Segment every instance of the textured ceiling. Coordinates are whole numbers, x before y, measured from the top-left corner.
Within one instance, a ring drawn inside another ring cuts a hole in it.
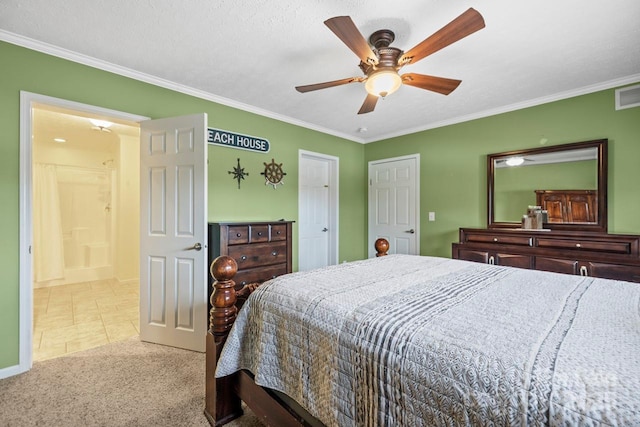
[[[640,80],[640,2],[636,0],[545,0],[524,2],[509,0],[441,1],[321,0],[302,2],[227,0],[3,0],[0,4],[0,39],[96,66],[229,105],[360,142],[373,141],[629,83]],[[479,11],[483,16],[487,27],[402,70],[463,80],[461,84],[449,97],[407,86],[378,103],[373,113],[356,115],[366,95],[363,84],[356,83],[303,94],[293,90],[296,86],[362,75],[358,59],[322,22],[331,17],[349,14],[366,39],[374,31],[385,27],[397,33],[393,46],[406,51],[471,7]]]

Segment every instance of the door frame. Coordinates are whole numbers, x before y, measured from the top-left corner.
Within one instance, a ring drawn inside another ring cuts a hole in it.
[[[339,157],[329,155],[305,150],[298,150],[298,169],[300,168],[301,159],[305,158],[308,159],[324,161],[329,164],[329,208],[328,221],[329,235],[328,248],[329,252],[328,257],[331,266],[339,263]],[[300,169],[298,175],[298,201],[300,201]],[[301,216],[301,209],[300,202],[298,202],[298,217],[299,223]],[[298,233],[298,248],[300,248],[300,233]],[[298,265],[299,263],[300,253],[298,253]]]
[[[32,127],[33,123],[31,111],[34,103],[38,103],[88,113],[98,116],[102,116],[134,122],[138,122],[150,119],[147,117],[109,109],[25,91],[20,91],[20,155],[19,200],[20,213],[19,218],[19,227],[20,231],[19,244],[19,360],[17,365],[2,370],[0,377],[8,377],[31,370],[33,359],[33,279],[31,248],[33,235],[32,196]]]
[[[372,166],[379,164],[412,159],[416,161],[415,186],[415,208],[416,222],[415,226],[416,246],[416,254],[420,255],[420,225],[421,221],[420,212],[421,208],[420,203],[420,154],[418,153],[390,158],[380,159],[368,162],[367,181],[367,233],[367,253],[370,254],[376,253],[373,249],[374,244],[373,237],[373,227],[371,221],[371,212],[373,200],[371,193],[371,178]]]

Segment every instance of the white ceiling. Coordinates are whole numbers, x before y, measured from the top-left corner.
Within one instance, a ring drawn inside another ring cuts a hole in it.
[[[56,138],[64,139],[62,147],[69,150],[86,150],[102,152],[113,152],[123,136],[138,138],[140,134],[137,124],[115,119],[107,129],[101,129],[93,125],[89,120],[95,116],[90,114],[42,104],[36,104],[32,114],[32,139],[35,144],[57,144]]]
[[[0,4],[0,39],[99,67],[235,107],[360,142],[368,142],[472,119],[580,94],[640,81],[640,0],[542,0],[525,2],[510,0],[445,1],[321,0],[306,1],[226,0],[3,0]],[[487,27],[402,70],[463,80],[461,85],[448,96],[406,86],[378,103],[373,113],[356,115],[366,95],[362,82],[302,94],[294,90],[295,86],[360,76],[359,60],[323,23],[327,18],[349,14],[366,39],[373,31],[387,27],[397,33],[393,46],[407,51],[470,7],[477,9],[483,16]]]

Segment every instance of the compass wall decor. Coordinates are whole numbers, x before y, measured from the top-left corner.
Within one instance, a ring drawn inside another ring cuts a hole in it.
[[[244,177],[249,175],[249,173],[245,172],[243,168],[240,165],[240,160],[238,157],[237,162],[237,167],[234,167],[232,171],[228,171],[228,173],[233,175],[233,179],[237,180],[238,184],[238,189],[240,189],[240,186],[241,180],[244,180]]]
[[[265,171],[260,173],[266,177],[265,185],[272,185],[275,190],[278,184],[284,184],[283,178],[286,174],[282,169],[282,163],[277,164],[273,158],[271,163],[264,163],[265,167]]]

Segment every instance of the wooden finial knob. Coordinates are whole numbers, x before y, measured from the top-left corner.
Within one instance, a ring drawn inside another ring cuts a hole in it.
[[[386,239],[382,238],[380,238],[375,241],[375,245],[374,245],[377,252],[376,257],[388,255],[387,254],[388,249],[389,251],[389,243]]]
[[[232,279],[235,275],[237,271],[237,264],[235,260],[231,257],[224,255],[216,258],[211,265],[210,270],[213,277],[218,281],[228,281]]]

